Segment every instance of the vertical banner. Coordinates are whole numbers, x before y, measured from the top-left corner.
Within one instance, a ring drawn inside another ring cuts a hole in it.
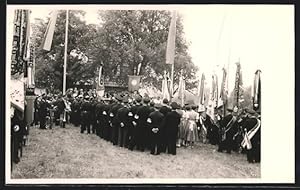
[[[140,87],[140,84],[141,76],[135,75],[129,75],[128,78],[129,76],[128,81],[128,91],[131,92],[138,91]]]
[[[103,97],[104,95],[104,93],[105,89],[103,80],[102,75],[103,66],[101,65],[98,70],[98,81],[96,86],[96,90],[97,94],[99,97]]]
[[[203,72],[202,74],[200,82],[199,80],[198,91],[198,104],[199,110],[203,110],[206,108],[204,107],[205,101],[205,96],[204,92],[205,82],[205,76]]]
[[[56,20],[58,15],[58,11],[53,11],[51,17],[47,26],[46,32],[45,33],[44,40],[42,44],[42,49],[47,50],[45,51],[49,51],[51,50],[52,40],[53,42],[53,37],[55,29]]]
[[[167,99],[170,100],[170,96],[169,92],[168,83],[167,74],[165,70],[164,72],[164,77],[162,83],[162,97],[163,99]]]
[[[179,102],[182,108],[184,106],[185,98],[185,80],[184,80],[182,72],[181,71],[181,75],[180,76],[178,90],[179,88],[178,94]]]
[[[261,71],[259,70],[258,69],[255,73],[253,89],[253,109],[256,111],[260,112],[261,110],[261,79],[260,74],[261,76]]]
[[[221,87],[219,99],[217,108],[218,107],[223,107],[223,118],[226,114],[227,98],[226,79],[227,81],[227,73],[225,69],[225,68],[222,69],[223,73]]]
[[[174,64],[175,51],[175,47],[176,31],[176,18],[177,14],[176,11],[173,11],[170,25],[168,35],[167,47],[166,52],[166,64]]]
[[[244,101],[243,98],[243,90],[242,85],[243,85],[242,81],[241,66],[239,62],[237,62],[236,65],[237,65],[235,81],[234,93],[234,97],[233,106],[237,106],[238,108],[240,107],[242,102]]]

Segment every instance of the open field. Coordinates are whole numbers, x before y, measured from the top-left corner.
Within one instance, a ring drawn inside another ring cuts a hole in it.
[[[80,128],[69,125],[65,128],[54,127],[52,130],[42,130],[35,128],[31,128],[30,133],[29,145],[24,148],[21,162],[14,166],[12,173],[12,179],[23,178],[23,179],[32,178],[260,178],[260,164],[250,164],[247,162],[246,155],[234,153],[230,154],[216,152],[216,146],[204,144],[197,144],[194,149],[186,148],[178,148],[176,156],[165,154],[154,156],[147,152],[130,151],[127,149],[115,146],[93,134],[80,134]]]

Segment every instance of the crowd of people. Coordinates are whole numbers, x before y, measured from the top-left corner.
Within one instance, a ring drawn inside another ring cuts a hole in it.
[[[155,99],[141,96],[137,93],[132,94],[127,92],[108,94],[100,98],[92,91],[88,92],[78,91],[71,89],[65,96],[59,95],[46,95],[44,94],[36,99],[36,116],[35,123],[39,121],[41,129],[52,128],[53,125],[58,125],[64,128],[66,123],[70,123],[80,128],[79,132],[89,134],[93,133],[117,146],[123,147],[132,150],[145,151],[149,150],[151,154],[156,155],[163,153],[176,155],[176,149],[180,147],[185,147],[194,148],[195,143],[209,143],[217,146],[219,152],[231,153],[233,151],[239,152],[247,154],[247,160],[252,163],[256,162],[260,162],[260,114],[251,109],[245,109],[241,110],[236,107],[232,109],[227,109],[227,115],[222,117],[224,112],[223,107],[216,108],[214,117],[209,116],[205,107],[200,108],[192,104],[187,104],[183,107],[179,106],[176,102],[170,102],[164,98],[161,103]]]

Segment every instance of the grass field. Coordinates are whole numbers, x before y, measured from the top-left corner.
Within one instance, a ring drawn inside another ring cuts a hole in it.
[[[68,124],[66,128],[55,127],[51,130],[42,130],[35,128],[31,128],[30,133],[29,145],[24,148],[23,155],[21,162],[15,165],[12,174],[12,179],[43,178],[256,178],[260,177],[260,164],[250,164],[247,162],[246,155],[235,153],[229,154],[216,152],[216,146],[204,144],[197,144],[194,149],[186,148],[178,148],[176,156],[165,154],[154,156],[147,152],[130,151],[127,149],[115,146],[93,134],[80,134],[80,128]]]

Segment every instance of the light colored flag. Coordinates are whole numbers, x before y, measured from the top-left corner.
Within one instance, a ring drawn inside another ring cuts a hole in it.
[[[169,30],[168,37],[167,45],[166,56],[166,64],[174,64],[175,51],[175,47],[176,31],[176,18],[177,12],[175,11],[172,12],[172,17]]]
[[[42,49],[47,50],[45,51],[49,51],[51,50],[52,40],[53,42],[53,37],[55,29],[56,20],[58,15],[58,11],[53,11],[50,19],[45,33],[44,40],[42,44]]]
[[[206,109],[204,108],[205,98],[204,90],[205,80],[205,76],[203,72],[202,74],[200,82],[199,80],[198,89],[198,105],[199,109]]]
[[[259,70],[258,69],[255,73],[254,83],[253,88],[253,109],[257,111],[260,111],[260,107],[261,93],[261,76],[260,78],[261,71]]]
[[[185,82],[182,75],[182,71],[180,76],[179,83],[179,88],[178,86],[179,90],[178,93],[178,97],[180,101],[180,105],[183,107],[184,106],[185,98]]]
[[[162,82],[162,93],[163,99],[167,99],[170,100],[170,96],[169,92],[168,83],[167,74],[165,70],[164,74],[164,78]]]

